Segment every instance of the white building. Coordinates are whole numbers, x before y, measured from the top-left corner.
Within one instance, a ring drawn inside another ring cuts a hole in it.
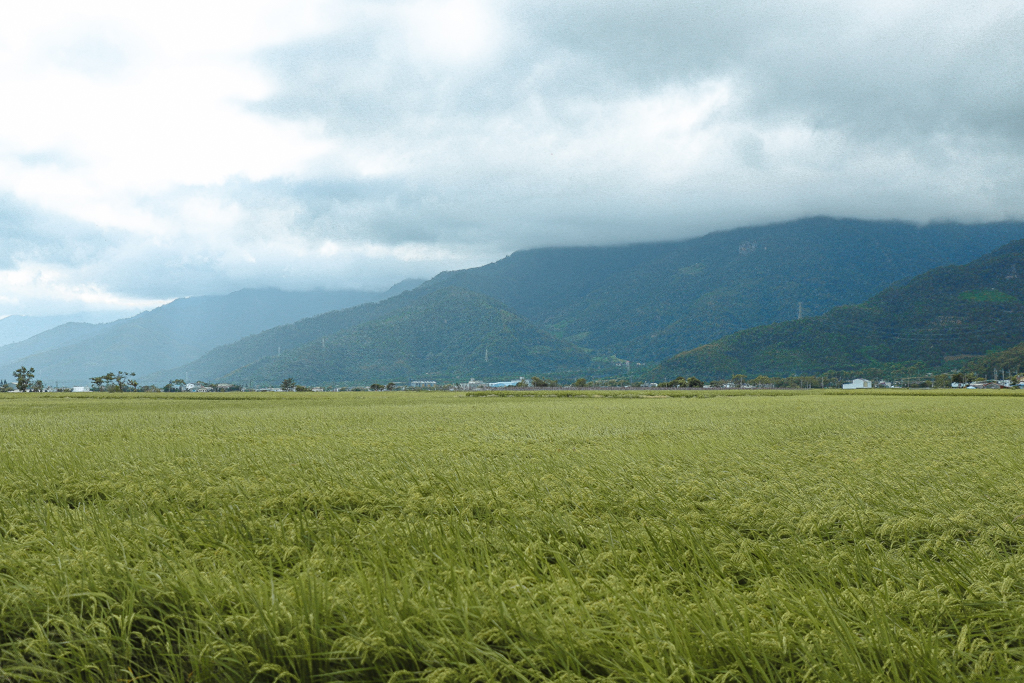
[[[72,388],[72,392],[76,393],[81,392],[87,392],[87,388],[83,386],[76,386]]]
[[[490,383],[487,385],[491,388],[505,388],[517,386],[526,382],[523,377],[520,377],[518,380],[495,382]]]
[[[854,379],[849,383],[844,383],[842,386],[843,389],[857,389],[872,388],[872,381],[861,378],[856,378],[858,379]]]
[[[411,388],[436,388],[438,382],[427,380],[415,380],[410,383]]]

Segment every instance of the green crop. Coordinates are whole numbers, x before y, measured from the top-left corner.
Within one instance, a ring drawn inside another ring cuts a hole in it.
[[[1024,679],[1024,470],[1017,393],[949,392],[911,394],[892,392],[638,394],[486,395],[400,393],[169,395],[0,395],[0,681],[912,681]]]

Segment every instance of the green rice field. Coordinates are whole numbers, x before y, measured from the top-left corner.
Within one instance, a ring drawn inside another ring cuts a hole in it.
[[[951,392],[752,392],[518,394],[402,393],[155,395],[0,394],[0,681],[465,681],[1024,681],[1024,392]]]

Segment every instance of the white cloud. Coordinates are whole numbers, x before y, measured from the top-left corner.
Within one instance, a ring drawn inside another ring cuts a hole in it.
[[[0,109],[0,184],[23,200],[80,219],[127,230],[152,230],[156,222],[143,220],[130,207],[136,198],[184,185],[214,185],[236,175],[256,180],[299,171],[308,162],[331,148],[313,122],[282,122],[252,113],[246,107],[271,95],[273,83],[250,62],[253,50],[316,34],[320,28],[308,12],[287,13],[272,3],[166,3],[34,3],[22,6],[0,26],[0,82],[10,105]],[[50,163],[39,163],[34,155],[51,154]]]
[[[1018,124],[1024,108],[1024,8],[1012,1],[823,3],[798,0],[769,3],[658,0],[642,3],[421,0],[260,2],[37,2],[6,7],[0,40],[0,195],[36,212],[10,224],[0,281],[7,287],[0,314],[52,302],[96,307],[255,285],[382,287],[403,277],[476,264],[522,247],[684,237],[719,228],[818,214],[880,218],[985,220],[1024,216],[1024,133]]]

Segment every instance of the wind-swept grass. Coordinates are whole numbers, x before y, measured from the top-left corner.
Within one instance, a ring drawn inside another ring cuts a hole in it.
[[[717,394],[710,399],[596,396],[591,400],[511,396],[475,398],[451,394],[330,394],[195,396],[1,396],[0,410],[0,681],[546,681],[864,681],[1011,680],[1024,678],[1024,461],[1017,424],[1024,403],[1011,395]]]

